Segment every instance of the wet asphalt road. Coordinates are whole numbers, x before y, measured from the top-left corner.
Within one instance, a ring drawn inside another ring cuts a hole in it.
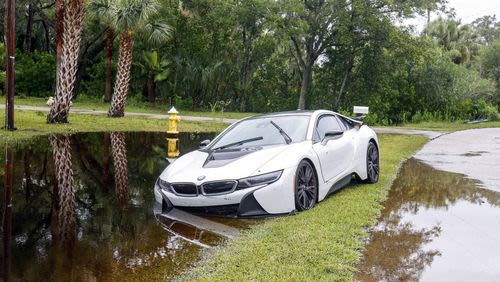
[[[484,188],[494,190],[500,193],[500,128],[487,128],[483,129],[474,129],[456,132],[442,136],[426,144],[414,157],[438,169],[463,174],[470,178],[479,180]]]
[[[467,130],[444,135],[427,143],[415,156],[404,163],[389,193],[377,225],[370,232],[370,240],[367,245],[355,280],[362,281],[500,281],[500,128]]]

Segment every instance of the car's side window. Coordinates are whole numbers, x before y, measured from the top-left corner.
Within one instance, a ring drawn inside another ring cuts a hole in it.
[[[336,118],[340,127],[342,131],[345,131],[349,129],[346,126],[343,122],[341,117],[337,116],[336,117]]]
[[[331,115],[327,115],[320,117],[316,128],[319,139],[318,141],[323,139],[326,133],[326,132],[331,131],[343,131],[343,130],[340,126],[335,116]]]

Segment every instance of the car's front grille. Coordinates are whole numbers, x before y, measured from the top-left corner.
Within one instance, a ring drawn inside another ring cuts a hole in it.
[[[218,181],[216,182],[211,182],[205,183],[201,185],[202,191],[203,194],[208,195],[218,195],[233,192],[238,182],[234,181]]]
[[[175,183],[171,184],[174,191],[177,194],[185,196],[196,196],[198,195],[198,191],[197,186],[193,183]]]

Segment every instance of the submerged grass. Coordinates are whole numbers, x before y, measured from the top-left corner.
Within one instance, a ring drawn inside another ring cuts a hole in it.
[[[375,224],[382,207],[381,201],[385,199],[389,188],[397,173],[401,160],[407,158],[428,140],[423,137],[396,135],[380,135],[381,155],[381,174],[379,182],[373,185],[363,184],[352,185],[331,196],[309,211],[286,217],[274,218],[254,227],[226,245],[217,249],[182,278],[191,280],[230,281],[246,281],[250,280],[267,281],[301,281],[320,280],[327,281],[352,280],[362,253],[367,235],[366,228]]]
[[[167,130],[167,119],[155,119],[140,117],[109,118],[101,115],[71,114],[69,118],[69,123],[65,124],[46,124],[47,112],[27,111],[15,110],[15,126],[19,129],[15,131],[10,131],[0,130],[0,140],[3,144],[17,142],[31,137],[53,133],[67,133],[86,132],[109,131],[155,131],[159,132]],[[189,132],[218,132],[227,127],[227,124],[212,122],[199,122],[181,121],[179,128],[180,131]],[[0,116],[5,116],[5,110],[0,110]]]

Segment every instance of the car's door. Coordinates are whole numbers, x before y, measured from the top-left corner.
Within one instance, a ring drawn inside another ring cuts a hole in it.
[[[346,128],[344,124],[340,123],[336,116],[328,114],[319,117],[316,123],[313,138],[313,148],[320,160],[322,174],[325,182],[344,172],[351,164],[354,147],[353,142],[353,134],[349,128]],[[342,130],[342,135],[332,136],[326,136],[328,132],[337,132]]]

